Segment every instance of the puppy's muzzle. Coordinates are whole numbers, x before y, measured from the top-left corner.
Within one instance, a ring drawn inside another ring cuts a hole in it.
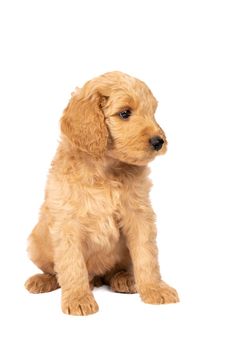
[[[161,137],[157,136],[155,136],[149,139],[149,144],[150,144],[152,149],[157,151],[161,150],[162,147],[164,143],[164,141]]]

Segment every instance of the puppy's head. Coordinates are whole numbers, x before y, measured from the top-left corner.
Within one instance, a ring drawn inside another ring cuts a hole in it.
[[[77,94],[73,94],[69,104],[65,111],[61,121],[61,130],[80,150],[84,151],[97,158],[105,154],[111,157],[130,164],[140,165],[144,165],[153,160],[156,155],[163,154],[166,150],[167,144],[165,134],[155,120],[154,115],[157,106],[157,102],[148,87],[141,81],[120,72],[111,72],[94,79],[85,84],[83,88],[79,90]]]

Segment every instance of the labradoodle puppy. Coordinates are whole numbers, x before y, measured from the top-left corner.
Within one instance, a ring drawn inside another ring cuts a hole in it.
[[[45,200],[40,213],[39,221],[30,235],[28,251],[31,259],[43,272],[28,279],[25,286],[32,293],[48,292],[61,287],[62,293],[62,309],[64,313],[75,315],[86,315],[97,312],[98,307],[91,290],[95,285],[106,284],[115,292],[128,293],[139,293],[145,303],[153,304],[174,303],[178,301],[177,291],[161,280],[157,254],[155,216],[149,200],[150,182],[148,178],[148,163],[158,155],[165,153],[167,144],[165,134],[154,118],[157,102],[148,87],[141,81],[120,72],[110,72],[88,82],[73,93],[61,119],[61,140],[49,173],[45,194]]]

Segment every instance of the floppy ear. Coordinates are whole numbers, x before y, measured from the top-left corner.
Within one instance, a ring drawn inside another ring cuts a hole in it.
[[[104,152],[107,146],[108,132],[104,119],[104,115],[101,106],[101,102],[103,97],[97,92],[86,94],[84,87],[78,94],[74,94],[65,110],[61,120],[61,132],[68,137],[71,142],[77,146],[81,150],[86,152],[94,157],[99,158]]]

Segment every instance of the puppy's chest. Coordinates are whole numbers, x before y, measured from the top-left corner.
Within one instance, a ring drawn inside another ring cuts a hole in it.
[[[112,209],[112,215],[115,222],[117,226],[118,226],[120,222],[123,209],[123,202],[122,197],[123,199],[123,193],[124,189],[121,183],[110,183],[109,194],[110,194],[110,198]]]
[[[96,196],[92,197],[93,201],[93,206],[96,207],[96,211],[97,215],[104,215],[111,216],[116,220],[120,219],[120,214],[123,208],[122,196],[123,192],[123,187],[122,183],[115,181],[108,180],[103,186],[101,186],[96,188]]]
[[[83,209],[85,211],[84,215],[95,217],[98,222],[102,218],[110,218],[114,221],[117,226],[120,226],[121,224],[122,217],[131,205],[131,203],[135,202],[139,188],[142,186],[138,181],[133,181],[129,182],[127,178],[124,182],[124,178],[119,180],[117,177],[111,177],[100,183],[96,182],[95,186],[85,186],[82,190],[82,195],[80,198],[83,204],[79,201],[79,209],[81,214]]]
[[[80,201],[78,212],[79,211],[77,219],[83,229],[82,230],[85,234],[85,242],[89,244],[89,250],[98,250],[104,247],[105,251],[111,250],[119,240],[120,236],[120,226],[123,207],[122,206],[122,185],[114,181],[108,181],[103,184],[97,185],[90,188],[84,188],[85,193],[83,196],[83,207]]]

